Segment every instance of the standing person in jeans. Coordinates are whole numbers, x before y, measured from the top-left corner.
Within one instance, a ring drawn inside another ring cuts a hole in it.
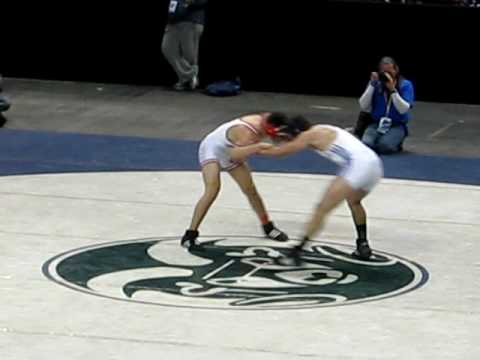
[[[162,52],[176,73],[179,81],[174,85],[174,89],[179,91],[186,90],[193,90],[198,87],[198,56],[200,39],[204,29],[205,19],[205,8],[208,0],[170,0],[167,26],[166,27],[162,45]]]
[[[409,113],[414,101],[414,89],[412,83],[400,75],[399,67],[393,58],[389,57],[385,57],[381,59],[378,68],[378,72],[372,72],[367,88],[359,100],[359,103],[362,110],[354,132],[365,144],[380,154],[391,154],[402,150],[404,140],[408,134],[408,124],[410,117]]]

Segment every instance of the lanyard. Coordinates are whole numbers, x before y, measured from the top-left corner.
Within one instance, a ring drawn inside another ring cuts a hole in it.
[[[386,112],[385,117],[388,117],[391,107],[393,99],[391,94],[387,102]],[[385,93],[385,100],[387,96]]]

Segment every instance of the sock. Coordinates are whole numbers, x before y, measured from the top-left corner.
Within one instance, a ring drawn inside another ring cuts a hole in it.
[[[356,225],[356,227],[358,238],[357,238],[359,242],[367,242],[367,225],[365,224],[359,224],[361,225]]]
[[[266,213],[264,214],[263,214],[259,217],[262,225],[265,225],[269,223],[270,221],[269,217],[267,213]]]

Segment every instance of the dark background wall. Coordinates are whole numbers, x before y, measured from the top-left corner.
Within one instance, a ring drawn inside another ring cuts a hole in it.
[[[202,84],[239,75],[245,89],[347,96],[358,96],[362,91],[379,58],[385,54],[397,59],[405,76],[415,83],[418,100],[480,103],[480,87],[478,43],[478,30],[480,23],[480,9],[351,3],[317,0],[276,1],[270,0],[209,0],[208,21],[201,46],[200,63]],[[87,2],[59,5],[28,5],[3,8],[2,45],[0,49],[0,71],[3,76],[161,85],[168,85],[176,80],[161,53],[161,42],[166,19],[168,0],[161,0],[153,4],[137,3],[102,5]]]

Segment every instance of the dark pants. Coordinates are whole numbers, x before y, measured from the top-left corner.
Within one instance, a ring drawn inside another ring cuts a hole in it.
[[[1,94],[0,96],[0,127],[1,127],[5,124],[7,120],[6,119],[3,115],[2,112],[6,111],[10,108],[10,104]]]
[[[4,124],[5,124],[7,120],[3,115],[4,114],[0,113],[0,127],[4,126]]]
[[[202,35],[204,27],[203,25],[189,22],[181,22],[179,23],[167,25],[162,43],[162,51],[168,61],[176,73],[180,82],[185,82],[190,81],[193,77],[198,75],[198,56],[200,39]]]

